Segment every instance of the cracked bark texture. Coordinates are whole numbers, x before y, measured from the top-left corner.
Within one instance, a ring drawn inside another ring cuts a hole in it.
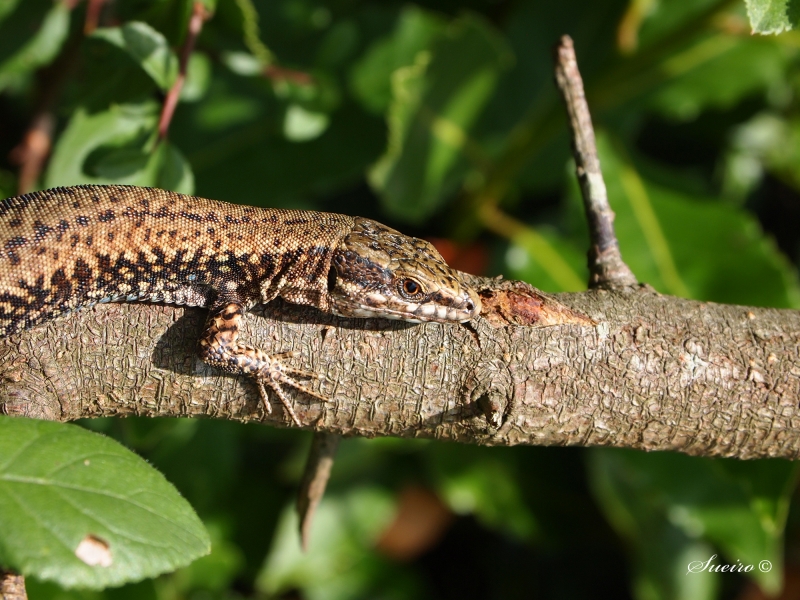
[[[540,445],[612,446],[652,450],[676,450],[695,455],[800,458],[800,312],[713,304],[660,295],[644,288],[631,292],[592,291],[554,296],[560,303],[593,319],[597,324],[544,326],[498,325],[497,319],[480,318],[466,325],[414,324],[381,320],[347,320],[277,301],[246,316],[242,339],[272,352],[301,350],[297,366],[325,374],[329,380],[312,385],[333,400],[326,404],[287,388],[299,418],[310,428],[344,435],[424,437],[487,445],[535,444]],[[195,349],[205,315],[203,310],[161,305],[104,304],[78,312],[0,341],[0,413],[65,421],[85,417],[134,415],[219,418],[291,426],[277,401],[272,416],[265,415],[252,381],[213,370],[196,358]],[[507,289],[513,283],[483,280],[484,291]]]

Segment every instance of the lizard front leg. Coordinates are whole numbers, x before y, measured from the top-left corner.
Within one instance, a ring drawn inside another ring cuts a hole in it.
[[[251,346],[238,343],[239,324],[245,311],[244,307],[239,301],[219,301],[212,306],[199,342],[199,355],[205,363],[229,372],[242,373],[254,378],[268,415],[272,410],[265,386],[268,385],[275,393],[296,425],[302,426],[282,389],[281,384],[289,385],[309,395],[324,401],[329,399],[310,390],[291,377],[291,375],[320,378],[316,374],[290,367],[282,363],[283,359],[295,357],[300,353],[292,352],[270,355],[259,349]]]

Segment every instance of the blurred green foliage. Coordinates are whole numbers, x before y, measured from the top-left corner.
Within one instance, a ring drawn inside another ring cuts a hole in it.
[[[623,255],[640,279],[662,292],[712,301],[800,308],[800,134],[800,44],[795,3],[772,0],[468,0],[430,0],[413,4],[374,0],[223,0],[202,2],[209,12],[191,58],[168,140],[158,144],[158,122],[166,91],[174,84],[194,5],[191,0],[136,0],[103,4],[97,29],[84,33],[90,1],[8,0],[0,4],[0,158],[0,194],[15,195],[25,153],[14,151],[35,119],[45,113],[55,118],[52,153],[34,186],[113,182],[155,186],[253,205],[312,208],[376,217],[412,234],[449,238],[471,252],[449,258],[460,268],[520,278],[550,292],[585,288],[586,227],[571,166],[565,120],[552,80],[551,46],[566,32],[574,38],[591,108]],[[733,598],[752,583],[774,592],[782,585],[784,569],[796,572],[800,524],[792,508],[796,468],[786,461],[734,462],[606,449],[486,448],[393,439],[344,441],[313,534],[310,554],[299,553],[291,506],[308,441],[307,434],[225,422],[122,420],[86,421],[142,454],[182,492],[208,527],[213,552],[171,575],[101,592],[69,591],[28,578],[30,598],[504,598]],[[401,559],[387,551],[386,530],[413,485],[433,491],[455,519],[437,538]],[[771,572],[687,574],[687,564],[715,556],[719,564],[773,563]],[[750,30],[786,33],[753,37]]]

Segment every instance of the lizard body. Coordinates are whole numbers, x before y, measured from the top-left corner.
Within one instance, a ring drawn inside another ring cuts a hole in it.
[[[155,189],[126,186],[80,186],[47,190],[0,201],[0,338],[58,316],[103,301],[149,301],[209,307],[209,316],[198,346],[200,355],[207,363],[231,372],[247,374],[256,380],[268,413],[271,409],[264,385],[273,389],[296,424],[300,424],[279,384],[285,383],[324,400],[295,381],[291,375],[312,375],[284,365],[283,360],[293,354],[272,355],[238,342],[238,325],[244,313],[255,304],[278,298],[348,317],[382,317],[412,321],[465,322],[480,313],[480,299],[457,272],[449,268],[430,243],[404,235],[369,219],[321,212],[272,209],[236,205]]]

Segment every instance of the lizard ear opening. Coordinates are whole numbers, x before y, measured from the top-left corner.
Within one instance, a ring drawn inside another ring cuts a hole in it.
[[[338,274],[334,266],[332,264],[328,272],[327,279],[327,289],[330,294],[333,291],[336,285]]]

